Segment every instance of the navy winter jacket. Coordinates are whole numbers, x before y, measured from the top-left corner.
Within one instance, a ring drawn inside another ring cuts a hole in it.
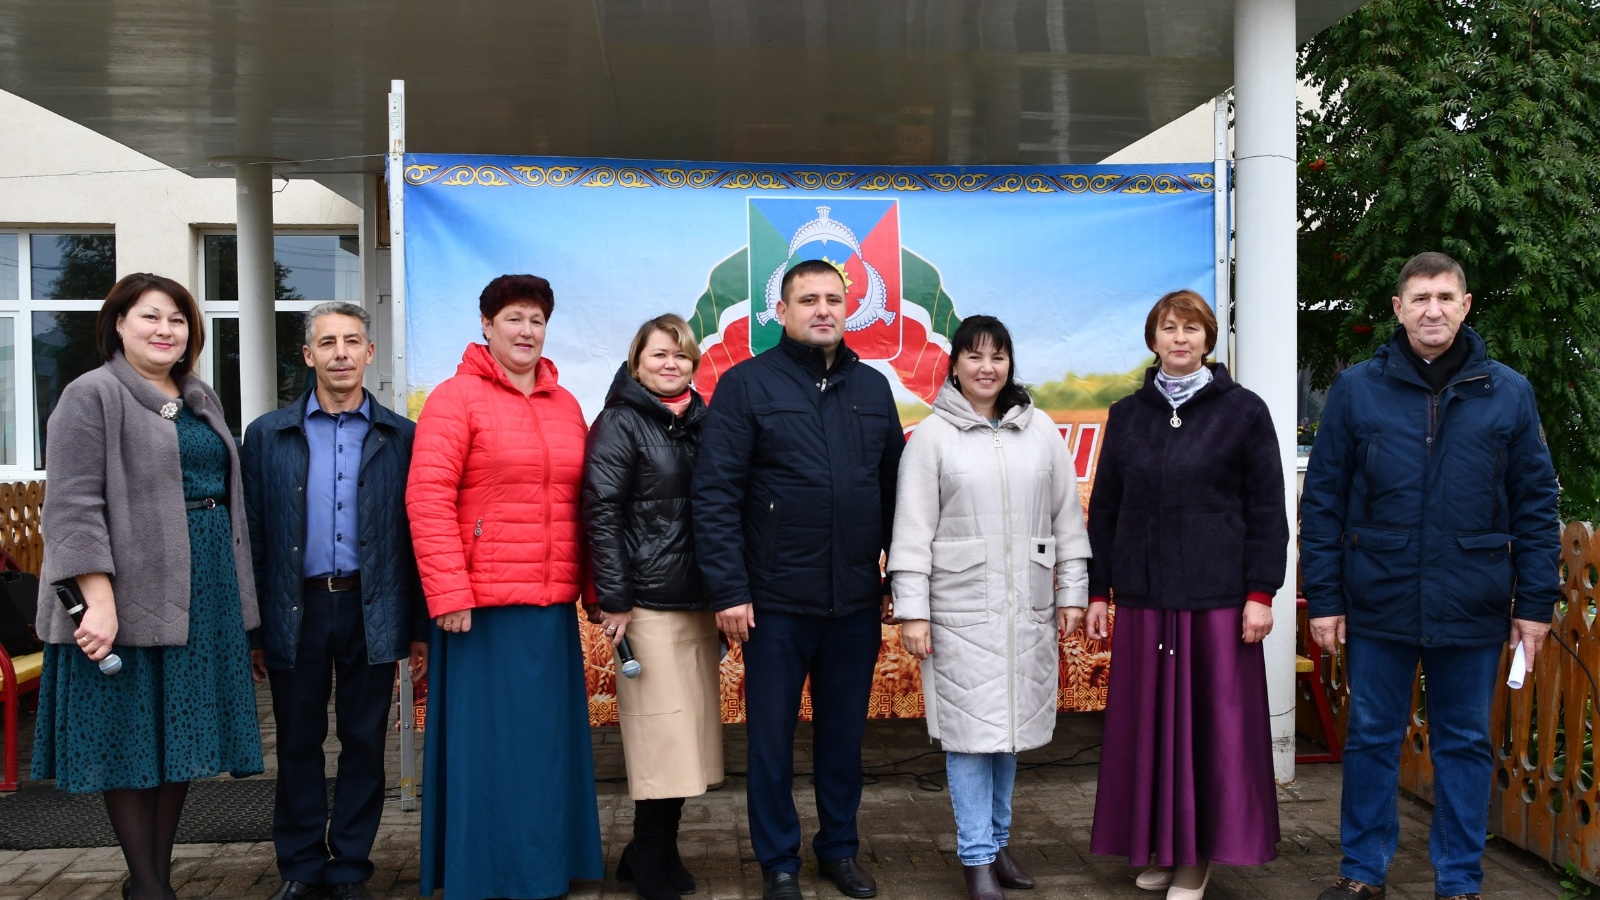
[[[1549,622],[1559,593],[1560,527],[1557,512],[1558,487],[1529,382],[1517,372],[1488,358],[1482,337],[1464,326],[1455,339],[1470,341],[1470,358],[1438,395],[1430,390],[1398,343],[1408,339],[1403,330],[1371,359],[1342,373],[1331,387],[1306,474],[1301,504],[1301,558],[1304,589],[1311,617],[1346,615],[1348,632],[1364,637],[1431,646],[1487,646],[1507,641],[1512,610],[1518,619]]]
[[[310,460],[304,421],[308,392],[294,404],[259,417],[247,427],[241,459],[256,586],[262,617],[260,637],[270,669],[290,669],[294,665],[301,626],[304,578],[302,545],[306,534],[305,486]],[[411,641],[427,641],[429,622],[411,543],[405,503],[406,488],[415,424],[371,399],[371,425],[364,440],[358,478],[358,520],[361,591],[369,663],[390,663],[408,655]]]
[[[756,609],[815,616],[842,616],[878,606],[884,593],[879,559],[890,545],[898,464],[905,440],[887,379],[841,344],[832,367],[825,370],[823,352],[783,336],[779,345],[731,368],[720,380],[709,408],[693,482],[694,533],[703,579],[714,610],[752,602]]]

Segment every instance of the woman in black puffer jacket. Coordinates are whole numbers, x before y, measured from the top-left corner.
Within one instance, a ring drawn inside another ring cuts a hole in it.
[[[684,798],[700,794],[723,779],[719,693],[719,642],[715,622],[701,587],[690,517],[690,487],[706,405],[690,385],[700,355],[691,329],[681,317],[669,314],[647,321],[638,331],[588,436],[582,503],[592,575],[606,633],[614,645],[626,638],[643,671],[637,678],[617,678],[617,695],[630,794],[636,803],[634,839],[623,851],[616,877],[634,881],[639,895],[650,900],[674,900],[696,888],[678,853],[677,834]]]

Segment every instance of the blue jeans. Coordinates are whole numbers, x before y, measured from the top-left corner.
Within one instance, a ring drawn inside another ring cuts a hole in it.
[[[1342,875],[1369,884],[1382,885],[1397,846],[1399,827],[1397,804],[1400,749],[1411,713],[1413,684],[1419,660],[1425,677],[1429,751],[1434,773],[1435,800],[1430,846],[1437,895],[1446,896],[1481,891],[1494,752],[1489,735],[1490,708],[1499,671],[1502,646],[1433,648],[1350,636],[1346,646],[1350,701],[1348,737],[1344,749],[1341,819]]]
[[[986,865],[995,861],[999,848],[1007,845],[1012,815],[1012,796],[1017,767],[1017,755],[1013,753],[963,753],[946,751],[947,779],[956,822],[958,857],[964,866]]]

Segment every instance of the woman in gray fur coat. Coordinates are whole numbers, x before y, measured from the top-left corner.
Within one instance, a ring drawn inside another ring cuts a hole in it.
[[[105,364],[68,384],[49,420],[46,438],[48,485],[41,518],[45,547],[37,629],[46,644],[31,777],[54,780],[61,791],[102,793],[130,873],[122,895],[137,900],[176,900],[170,883],[172,847],[189,782],[226,771],[240,777],[264,771],[246,630],[259,626],[237,453],[216,393],[190,372],[205,342],[200,314],[192,295],[174,280],[134,273],[115,284],[98,314],[95,335]],[[74,582],[88,604],[79,624],[69,618],[53,587],[57,582]],[[115,652],[122,668],[113,674],[98,664]]]

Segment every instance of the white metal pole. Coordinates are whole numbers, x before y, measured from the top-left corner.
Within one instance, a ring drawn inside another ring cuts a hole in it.
[[[1291,523],[1295,521],[1296,494],[1294,433],[1297,394],[1296,209],[1296,53],[1294,0],[1238,0],[1235,9],[1235,164],[1237,212],[1236,243],[1236,352],[1238,381],[1264,398],[1276,428],[1285,478],[1285,506]],[[1274,628],[1265,645],[1276,779],[1285,783],[1295,777],[1295,543],[1290,541],[1285,584],[1274,600]]]
[[[389,148],[386,171],[389,207],[390,247],[391,347],[393,371],[394,409],[403,415],[407,414],[409,401],[406,362],[407,345],[404,216],[405,89],[403,80],[392,80],[389,96]]]
[[[1214,351],[1214,358],[1232,366],[1230,352],[1233,344],[1230,332],[1232,295],[1231,286],[1230,210],[1231,196],[1229,173],[1228,123],[1228,99],[1226,93],[1214,99],[1214,151],[1213,174],[1214,196],[1214,297],[1218,326],[1218,344]]]
[[[390,331],[393,380],[393,408],[404,416],[408,410],[405,363],[406,348],[403,180],[404,162],[404,81],[392,80],[388,97],[389,117],[389,135],[386,174],[390,219],[391,326]],[[409,658],[398,665],[399,694],[400,772],[401,808],[404,812],[419,809],[416,780],[414,710]]]
[[[275,318],[275,290],[272,191],[272,174],[270,164],[241,164],[236,168],[237,266],[241,424],[246,426],[256,418],[278,408]]]

